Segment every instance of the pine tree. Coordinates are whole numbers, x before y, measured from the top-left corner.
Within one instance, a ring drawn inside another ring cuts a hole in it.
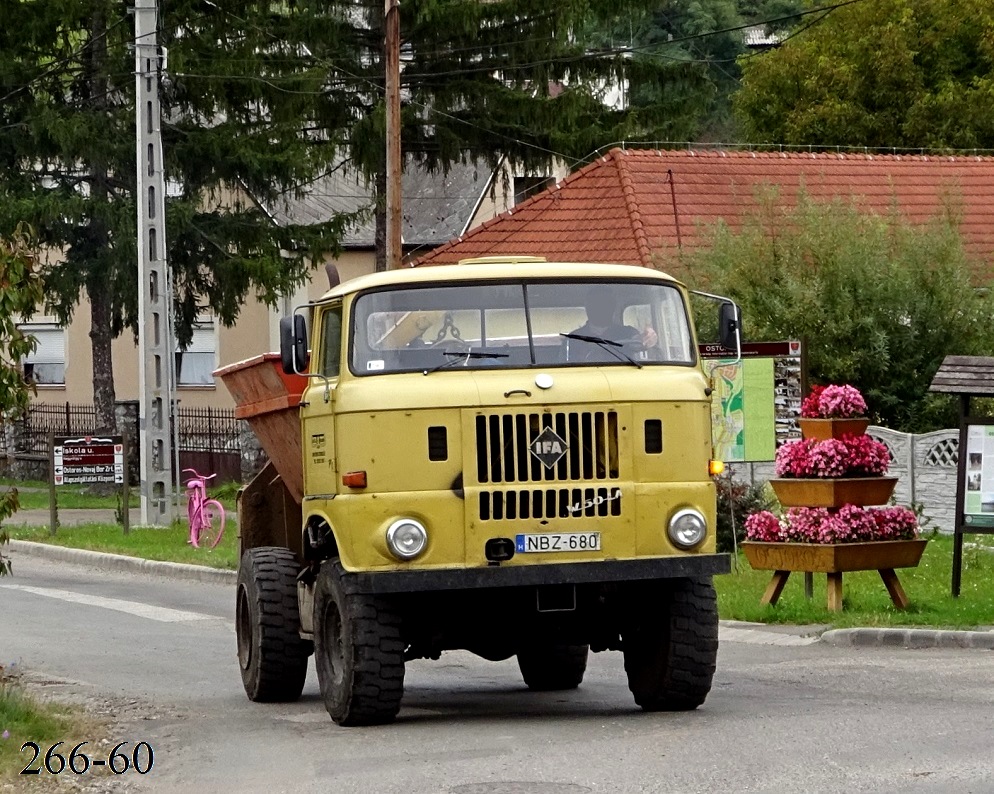
[[[632,51],[624,44],[613,45],[590,33],[610,26],[619,15],[643,14],[656,6],[655,0],[622,0],[618,2],[558,0],[536,3],[523,0],[406,0],[401,4],[402,142],[405,163],[443,173],[455,162],[473,160],[495,169],[502,161],[525,170],[545,171],[556,158],[573,166],[608,144],[630,139],[671,139],[682,134],[686,117],[699,98],[692,89],[700,84],[700,70],[695,64],[675,64],[650,52]],[[361,0],[335,0],[312,6],[328,10],[327,28],[313,37],[312,53],[329,68],[329,90],[343,92],[351,99],[346,107],[332,106],[336,116],[322,119],[326,130],[340,130],[339,139],[353,167],[366,176],[380,199],[384,191],[384,145],[383,4]],[[604,100],[612,90],[653,87],[653,100],[634,108],[626,103],[609,106]],[[383,200],[378,200],[378,238],[383,235]]]
[[[247,196],[270,197],[314,177],[334,148],[314,144],[303,130],[314,120],[325,77],[293,40],[279,46],[280,18],[267,7],[232,1],[228,11],[211,2],[168,3],[159,35],[172,63],[195,73],[163,84],[164,148],[170,187],[167,203],[168,256],[175,284],[176,332],[180,345],[189,341],[198,312],[208,307],[222,324],[231,325],[250,290],[270,302],[306,278],[309,261],[334,248],[347,217],[309,228],[277,228]],[[90,306],[93,384],[98,430],[113,430],[115,393],[111,363],[111,340],[128,328],[137,334],[138,286],[136,255],[134,67],[133,24],[126,4],[109,0],[0,0],[0,167],[0,235],[25,220],[33,225],[53,264],[46,272],[46,301],[60,320],[67,323],[85,293]],[[252,81],[239,79],[246,72],[259,76]]]
[[[306,277],[309,262],[333,250],[352,217],[342,216],[312,227],[275,227],[249,196],[265,206],[299,190],[327,170],[346,163],[368,178],[382,197],[384,185],[383,3],[372,0],[292,0],[283,4],[242,0],[171,0],[163,4],[159,39],[169,56],[162,88],[164,154],[171,188],[166,207],[168,257],[174,280],[177,338],[184,344],[201,307],[209,307],[222,324],[232,324],[251,290],[270,302]],[[126,4],[109,0],[0,0],[0,209],[0,234],[27,220],[58,263],[46,273],[47,300],[59,319],[66,322],[85,293],[91,308],[94,396],[100,431],[114,428],[111,339],[128,329],[137,333],[138,290],[136,260],[133,27]],[[572,164],[603,146],[632,137],[671,138],[693,96],[698,67],[608,47],[593,50],[586,32],[621,14],[647,11],[655,0],[546,0],[408,0],[401,5],[404,100],[402,138],[407,161],[435,171],[467,159],[545,169],[556,156]],[[611,87],[656,85],[653,100],[636,108],[607,106],[602,100]]]

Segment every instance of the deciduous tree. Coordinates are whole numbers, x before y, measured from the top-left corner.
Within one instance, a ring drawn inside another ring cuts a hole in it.
[[[0,432],[4,432],[4,425],[11,419],[20,416],[28,405],[30,386],[25,382],[19,362],[34,349],[35,340],[21,331],[18,326],[18,319],[31,314],[42,299],[41,282],[35,268],[32,241],[28,230],[22,224],[8,239],[0,238]],[[18,506],[18,494],[16,489],[11,487],[0,493],[0,523],[16,511]],[[0,530],[0,575],[10,574],[10,563],[3,553],[3,547],[8,539],[6,532]]]
[[[986,0],[877,0],[840,7],[772,51],[742,62],[742,85],[733,102],[748,140],[758,143],[897,148],[994,148],[994,7]]]
[[[928,392],[930,382],[946,354],[987,354],[994,346],[994,304],[987,290],[976,290],[971,282],[973,264],[964,251],[954,208],[924,227],[914,225],[898,214],[878,217],[842,201],[818,202],[802,196],[796,206],[781,202],[774,193],[758,197],[758,206],[738,233],[721,224],[711,230],[709,243],[682,262],[716,291],[731,295],[742,304],[746,337],[752,341],[802,338],[806,341],[810,379],[815,383],[849,383],[862,390],[875,423],[904,432],[923,432],[957,425],[955,405]]]

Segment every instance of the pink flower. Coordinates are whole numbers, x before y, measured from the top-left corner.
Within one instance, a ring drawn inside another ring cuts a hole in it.
[[[781,540],[781,526],[780,519],[769,511],[760,511],[747,517],[745,524],[747,539],[765,542],[773,542]]]
[[[806,418],[817,418],[821,417],[819,404],[821,393],[825,390],[825,386],[815,385],[810,388],[808,396],[802,401],[801,408],[801,417]]]
[[[889,468],[890,456],[887,446],[865,434],[861,435],[844,434],[842,440],[847,448],[849,476],[872,476],[885,474]]]
[[[867,508],[851,505],[845,505],[840,509],[800,507],[789,508],[786,514],[780,518],[767,510],[749,516],[746,521],[747,540],[763,542],[787,542],[825,544],[917,538],[917,518],[912,510],[902,507]]]
[[[846,434],[842,439],[828,439],[822,441],[807,439],[786,442],[778,449],[775,458],[775,470],[778,477],[852,477],[884,475],[887,471],[891,459],[886,445],[867,436]]]
[[[849,418],[865,416],[867,412],[867,407],[864,399],[859,390],[849,385],[830,385],[826,387],[814,386],[807,397],[802,401],[801,414],[802,418]]]

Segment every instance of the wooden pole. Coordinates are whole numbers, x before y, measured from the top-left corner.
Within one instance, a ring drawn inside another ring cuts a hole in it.
[[[384,14],[385,42],[386,130],[386,230],[386,270],[399,269],[402,264],[402,243],[401,222],[402,216],[401,177],[402,173],[400,119],[400,21],[399,0],[385,0]]]

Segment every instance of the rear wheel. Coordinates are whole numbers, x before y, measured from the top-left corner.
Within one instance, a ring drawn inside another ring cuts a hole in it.
[[[323,700],[330,715],[337,724],[347,726],[384,724],[393,721],[399,711],[404,681],[404,644],[401,633],[401,618],[392,601],[385,597],[346,592],[343,582],[344,570],[336,559],[322,563],[315,586],[314,607],[315,662]]]
[[[715,592],[711,577],[695,579],[686,578],[654,583],[640,590],[640,597],[631,606],[628,624],[622,634],[625,668],[631,690],[637,704],[647,711],[674,711],[695,709],[704,702],[711,688],[716,663],[718,644],[718,617]]]
[[[518,652],[517,657],[520,670],[525,683],[529,689],[536,691],[550,691],[576,689],[582,682],[587,663],[589,645],[541,644],[533,645]]]
[[[300,567],[295,556],[289,549],[277,547],[260,547],[244,552],[238,571],[236,603],[236,633],[239,664],[244,687],[249,699],[258,702],[284,702],[298,700],[305,682],[310,643],[301,639],[296,577]]]

